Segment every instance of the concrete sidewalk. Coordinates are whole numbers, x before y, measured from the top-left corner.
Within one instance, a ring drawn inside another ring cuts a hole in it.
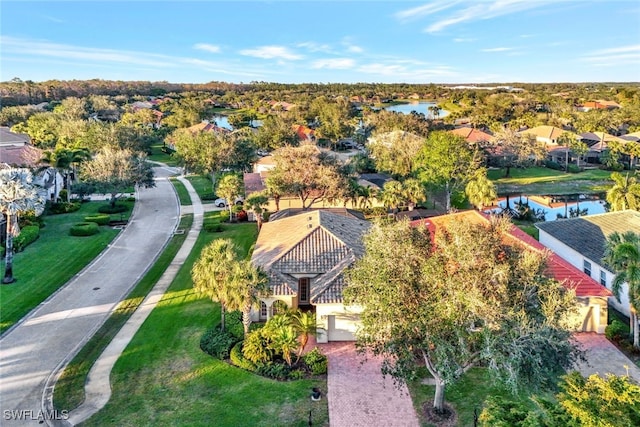
[[[134,214],[124,230],[101,255],[62,288],[30,313],[0,339],[0,405],[3,411],[2,426],[37,425],[43,414],[42,400],[45,385],[50,376],[69,361],[99,328],[117,305],[128,293],[154,262],[172,235],[179,220],[178,199],[167,177],[172,173],[168,168],[156,168],[156,188],[140,190]],[[20,286],[19,282],[10,286]]]
[[[203,207],[197,194],[188,180],[181,177],[179,179],[185,186],[189,192],[192,202],[191,210],[194,214],[194,221],[186,239],[176,255],[157,283],[131,317],[99,357],[89,373],[85,389],[85,400],[82,405],[71,412],[68,421],[72,426],[84,421],[96,413],[106,405],[111,395],[110,374],[116,362],[135,334],[161,299],[189,255],[195,244],[203,224]],[[45,398],[45,408],[49,411],[53,411],[52,399],[53,389],[53,384],[47,388],[47,394]]]

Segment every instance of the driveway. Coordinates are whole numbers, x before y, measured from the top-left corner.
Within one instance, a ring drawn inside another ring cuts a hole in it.
[[[586,353],[586,363],[579,363],[576,368],[584,376],[588,376],[594,374],[604,375],[610,373],[620,376],[628,375],[631,379],[640,385],[640,368],[636,365],[619,350],[602,334],[590,333],[578,333],[574,336],[582,346]]]
[[[78,274],[71,281],[36,308],[11,330],[4,334],[0,340],[0,405],[3,411],[1,424],[5,426],[24,425],[37,425],[42,414],[42,402],[44,385],[51,374],[76,354],[82,346],[106,320],[112,311],[151,266],[173,233],[179,219],[177,198],[167,177],[173,173],[165,168],[156,168],[156,188],[140,190],[134,213],[131,220],[123,231],[98,258]]]
[[[390,377],[384,378],[380,370],[381,364],[379,358],[370,358],[363,363],[363,358],[356,354],[354,343],[350,342],[346,343],[335,342],[317,345],[328,357],[328,399],[330,427],[372,427],[376,426],[399,427],[409,427],[420,426],[406,386],[398,390]]]

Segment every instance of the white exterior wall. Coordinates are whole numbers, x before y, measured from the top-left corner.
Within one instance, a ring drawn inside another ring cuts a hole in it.
[[[600,283],[600,272],[604,270],[606,277],[606,287],[611,290],[612,283],[615,276],[604,267],[602,266],[600,260],[596,261],[585,257],[581,254],[540,229],[539,232],[539,242],[553,251],[565,260],[581,271],[583,270],[585,260],[591,263],[591,277],[595,280]],[[609,299],[609,303],[617,310],[628,316],[630,315],[629,308],[628,286],[623,284],[620,294],[620,301],[615,296]]]
[[[358,327],[360,319],[359,315],[362,311],[362,307],[352,306],[345,306],[342,304],[318,304],[316,307],[316,316],[318,325],[316,341],[319,343],[325,343],[331,341],[355,341],[355,333]]]

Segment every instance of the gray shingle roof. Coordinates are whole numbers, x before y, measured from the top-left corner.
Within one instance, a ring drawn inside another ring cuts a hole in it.
[[[569,219],[546,222],[536,224],[537,227],[581,254],[595,262],[600,262],[604,254],[604,250],[607,237],[614,232],[624,233],[629,230],[640,234],[640,212],[629,210],[612,212]]]

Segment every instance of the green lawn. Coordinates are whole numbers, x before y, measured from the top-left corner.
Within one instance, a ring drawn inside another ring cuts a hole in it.
[[[456,383],[446,388],[445,393],[445,398],[447,402],[453,405],[458,417],[458,427],[474,426],[474,409],[480,414],[484,400],[490,396],[498,396],[512,400],[519,400],[534,410],[535,405],[526,394],[515,396],[503,386],[496,384],[492,384],[490,373],[487,369],[475,368],[470,370]],[[433,400],[435,390],[435,386],[421,384],[420,382],[411,382],[408,387],[417,413],[423,427],[430,426],[422,414],[424,405]]]
[[[111,376],[113,394],[107,406],[83,425],[92,426],[188,425],[193,426],[307,426],[310,409],[316,426],[328,425],[328,410],[326,398],[317,403],[309,399],[310,388],[318,386],[326,390],[326,380],[306,380],[283,382],[266,379],[214,359],[199,350],[199,339],[206,330],[219,321],[219,305],[194,293],[191,288],[190,269],[203,247],[215,238],[231,238],[248,253],[257,236],[256,224],[228,224],[222,233],[201,233],[194,249],[182,267],[167,293],[135,336],[117,363]],[[220,215],[217,211],[206,216]]]
[[[193,205],[191,199],[187,190],[183,183],[174,177],[169,177],[170,181],[174,187],[178,196],[180,205],[187,206]]]
[[[98,234],[85,237],[76,237],[68,235],[70,228],[74,223],[83,222],[85,216],[97,213],[99,207],[106,202],[90,202],[83,203],[80,210],[72,213],[44,217],[45,227],[41,228],[39,238],[22,252],[15,254],[13,266],[14,276],[18,281],[10,285],[0,286],[0,331],[3,332],[43,301],[80,271],[105,249],[110,242],[115,238],[119,231],[107,226],[101,226]],[[120,219],[120,214],[112,215],[113,219]],[[120,202],[132,206],[133,202]],[[130,211],[122,217],[129,218]],[[2,270],[4,273],[4,259],[2,260]]]
[[[190,175],[186,177],[191,183],[200,198],[204,202],[214,200],[216,197],[213,191],[211,179],[209,176],[197,175]]]
[[[530,195],[567,194],[582,193],[586,194],[599,193],[606,191],[611,185],[610,176],[612,172],[596,169],[588,170],[574,174],[542,167],[533,167],[524,169],[511,169],[509,178],[504,178],[504,169],[497,170],[493,169],[488,171],[488,177],[496,184],[499,194],[512,193],[525,193]]]
[[[154,161],[164,163],[169,166],[177,166],[178,162],[175,157],[162,151],[163,143],[152,145],[151,149],[151,153],[148,157],[148,159]]]

